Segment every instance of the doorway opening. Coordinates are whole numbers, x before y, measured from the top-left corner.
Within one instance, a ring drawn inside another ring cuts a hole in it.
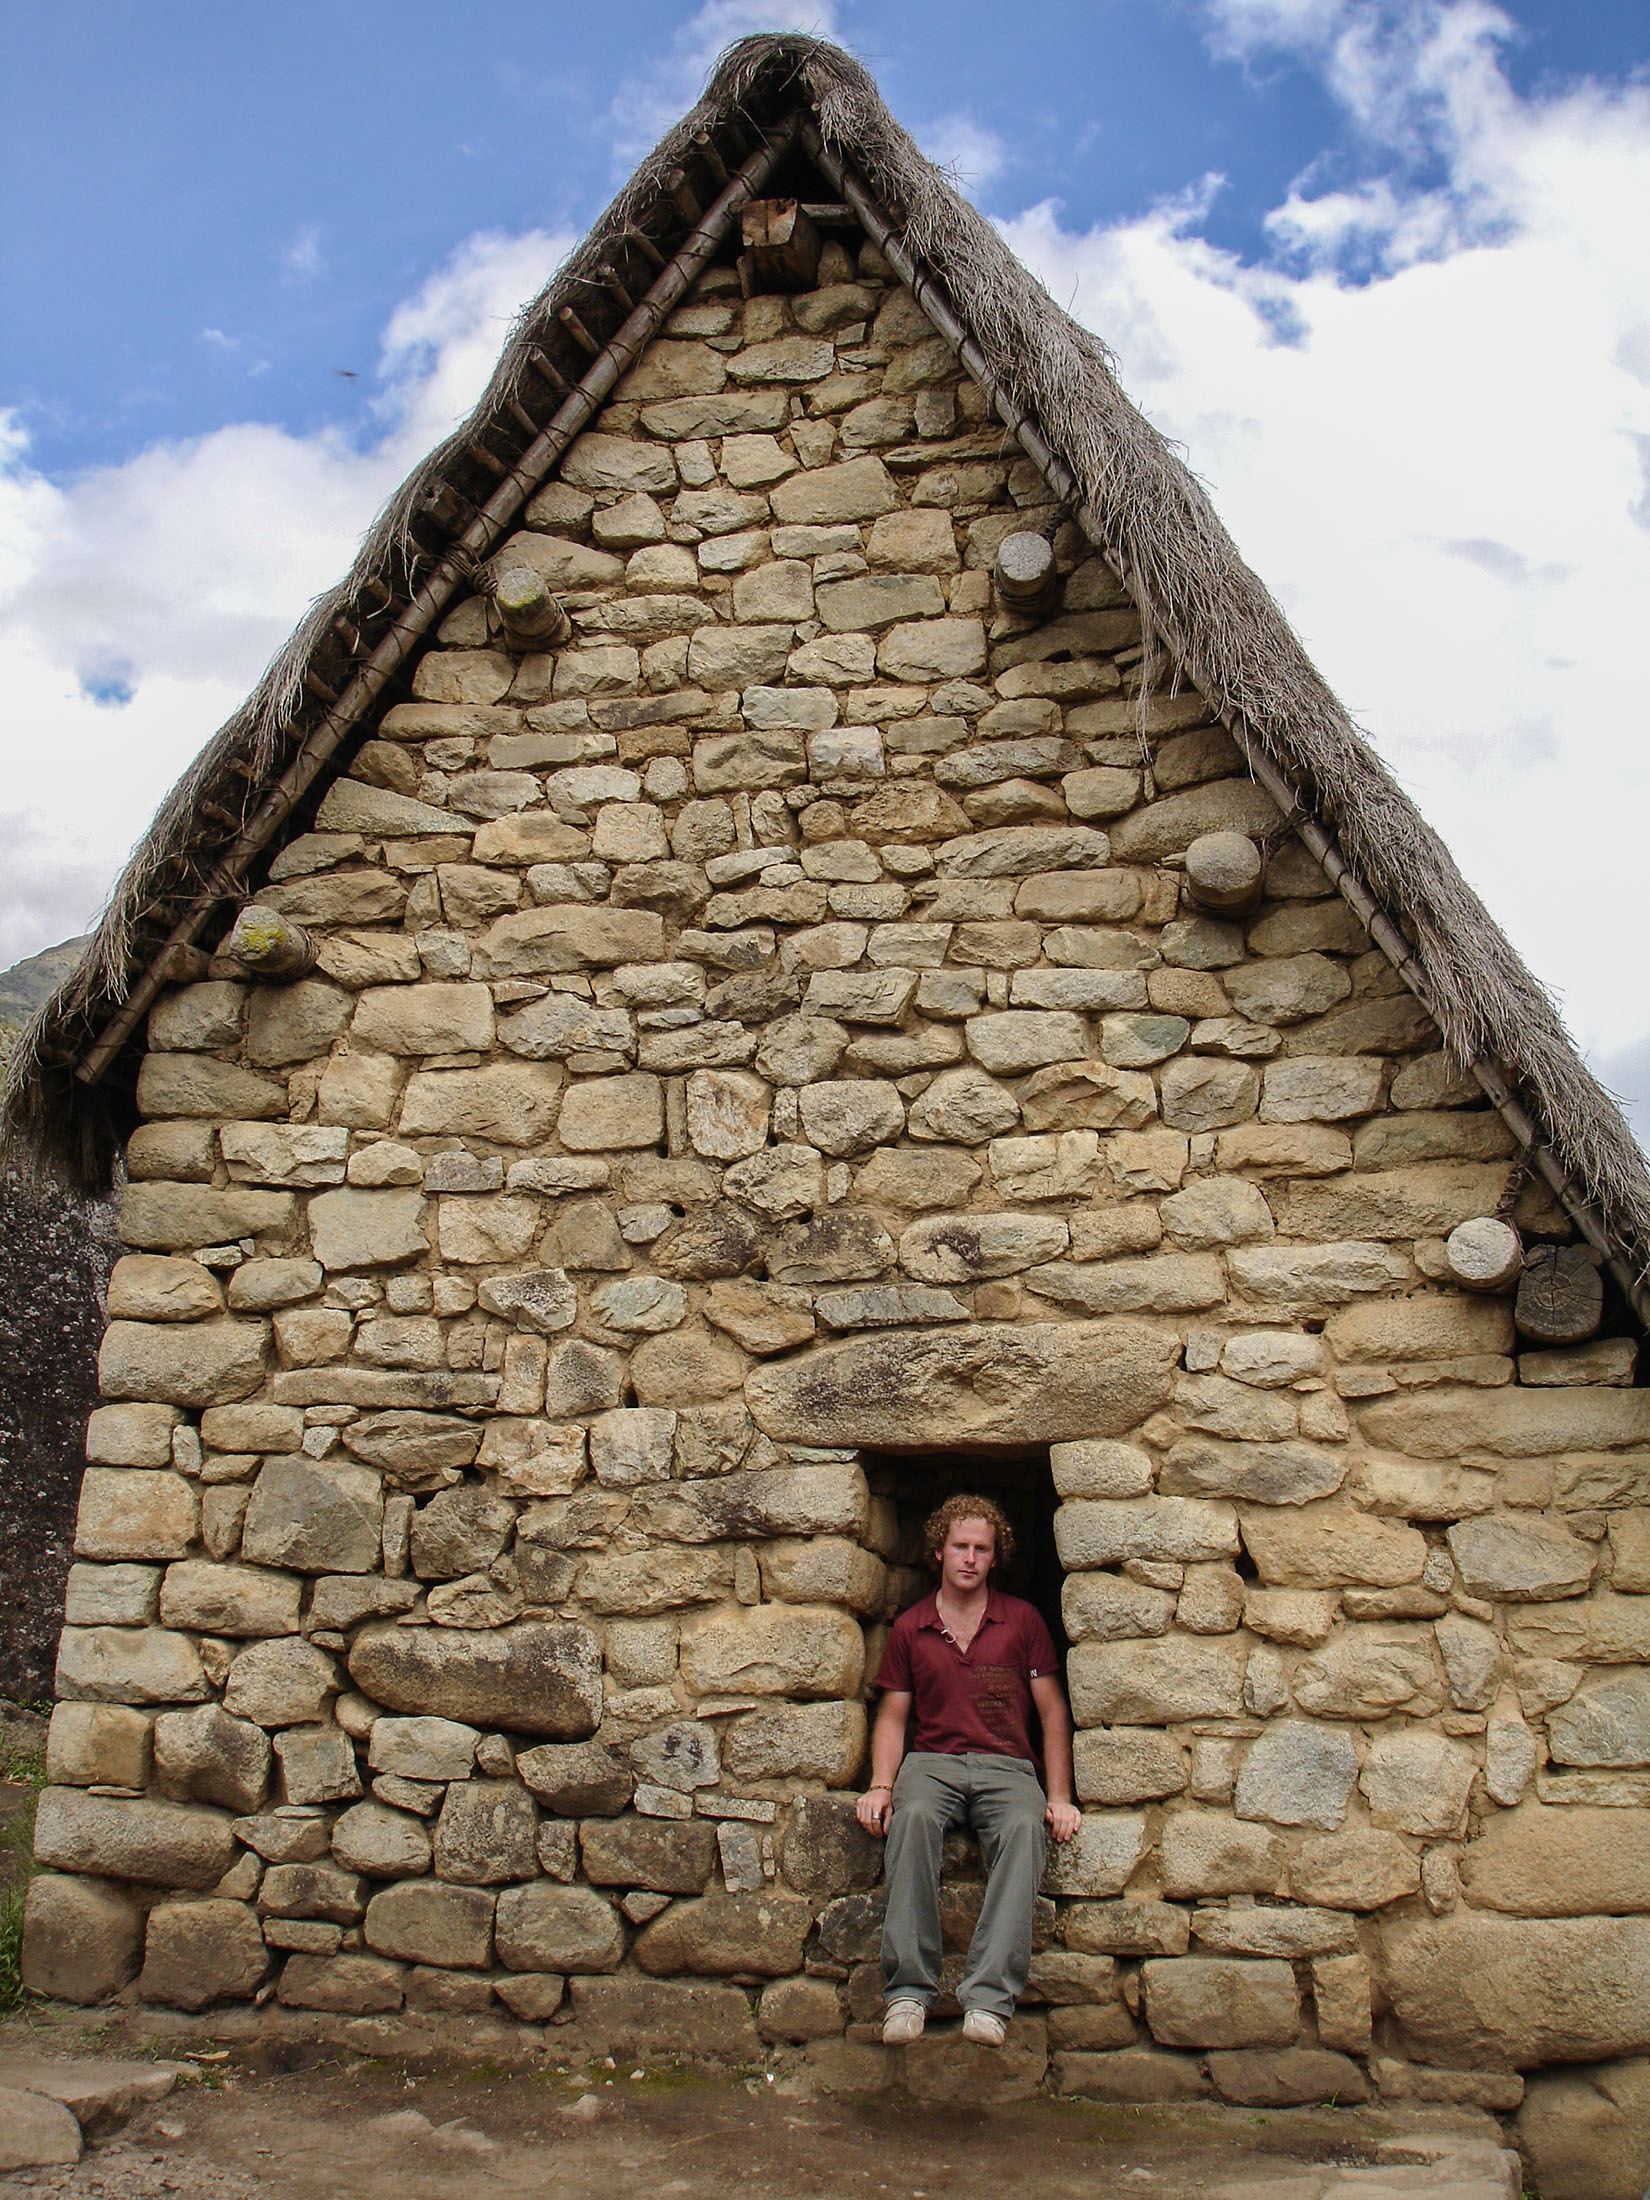
[[[987,1498],[999,1506],[1014,1531],[1015,1553],[1008,1567],[994,1572],[994,1584],[1032,1603],[1048,1626],[1063,1664],[1068,1645],[1061,1610],[1063,1572],[1055,1545],[1053,1522],[1058,1502],[1046,1447],[971,1453],[865,1453],[863,1463],[871,1492],[893,1504],[897,1523],[898,1548],[892,1563],[910,1571],[910,1590],[900,1601],[907,1606],[935,1583],[923,1545],[923,1526],[934,1509],[954,1494],[967,1493]]]

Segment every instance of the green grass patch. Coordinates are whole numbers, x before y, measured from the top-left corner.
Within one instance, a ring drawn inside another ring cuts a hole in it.
[[[46,1777],[43,1749],[22,1747],[0,1734],[0,1781],[25,1793],[20,1807],[10,1814],[0,1835],[0,2012],[16,2008],[23,1999],[21,1956],[24,1905],[28,1883],[35,1870],[32,1853],[36,1799]]]

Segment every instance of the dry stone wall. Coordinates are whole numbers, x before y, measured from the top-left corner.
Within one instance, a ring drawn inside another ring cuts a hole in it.
[[[316,972],[284,987],[210,976],[152,1011],[64,1634],[27,1945],[32,1982],[74,2000],[124,1992],[187,2010],[252,1996],[315,2012],[500,2011],[615,2052],[870,2054],[879,1858],[850,1817],[881,1630],[918,1585],[863,1453],[1050,1446],[1084,1829],[1050,1864],[1022,2035],[1069,2092],[1270,2102],[1390,2091],[1515,2102],[1520,2068],[1650,2045],[1650,1529],[1643,1506],[1649,1417],[1629,1341],[1520,1353],[1507,1300],[1450,1288],[1441,1237],[1507,1189],[1511,1142],[1190,692],[1145,697],[1136,613],[875,257],[832,250],[819,291],[747,301],[715,270],[532,505],[512,546],[568,604],[574,639],[548,656],[507,651],[484,594],[463,602],[260,893],[318,936]],[[1270,835],[1264,902],[1246,919],[1210,918],[1185,900],[1177,857],[1211,828]],[[1031,526],[1057,545],[1061,601],[1036,622],[994,608],[988,569],[1005,533]],[[948,1942],[966,1942],[979,1880],[960,1853],[946,1900]],[[1523,1194],[1525,1227],[1564,1236],[1561,1216]]]

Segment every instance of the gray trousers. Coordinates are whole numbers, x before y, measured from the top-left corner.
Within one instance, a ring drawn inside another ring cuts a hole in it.
[[[908,1753],[896,1778],[886,1849],[887,1902],[881,1950],[886,2000],[913,1999],[929,2007],[939,1991],[941,1955],[939,1888],[942,1845],[947,1831],[967,1823],[979,1839],[988,1875],[985,1896],[957,1996],[965,2009],[976,2008],[1009,2019],[1026,1981],[1030,1960],[1034,1901],[1044,1861],[1046,1798],[1031,1762],[1004,1754]]]

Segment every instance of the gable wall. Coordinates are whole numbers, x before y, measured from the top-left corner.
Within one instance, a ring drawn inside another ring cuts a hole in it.
[[[993,609],[988,566],[1004,532],[1059,520],[917,312],[866,260],[865,281],[748,305],[715,273],[531,508],[511,553],[537,564],[573,611],[575,641],[548,657],[507,652],[482,596],[465,603],[261,894],[317,933],[318,974],[286,988],[214,980],[170,994],[152,1014],[98,1413],[93,1419],[30,1930],[35,1983],[88,1999],[142,1970],[143,1996],[188,2007],[278,1984],[298,2008],[573,2011],[595,2051],[693,2035],[741,2056],[872,2017],[876,1856],[850,1822],[881,1625],[918,1587],[859,1450],[1048,1442],[1058,1485],[1084,1834],[1055,1864],[1030,2002],[1070,2090],[1295,2086],[1352,2097],[1386,1976],[1387,2042],[1444,2062],[1525,2061],[1650,2043],[1646,1989],[1541,2030],[1523,1972],[1625,1963],[1637,1931],[1591,1913],[1650,1908],[1650,1859],[1622,1844],[1650,1759],[1642,1402],[1626,1343],[1517,1358],[1508,1302],[1441,1286],[1441,1235],[1501,1197],[1509,1139],[1295,842],[1281,839],[1253,917],[1214,921],[1185,903],[1174,859],[1200,831],[1278,822],[1195,695],[1152,699],[1150,777],[1136,736],[1139,626],[1117,583],[1065,524],[1059,610],[1030,624]],[[1470,1975],[1501,1965],[1497,2016],[1468,2012]],[[1567,1234],[1527,1192],[1525,1223]]]

